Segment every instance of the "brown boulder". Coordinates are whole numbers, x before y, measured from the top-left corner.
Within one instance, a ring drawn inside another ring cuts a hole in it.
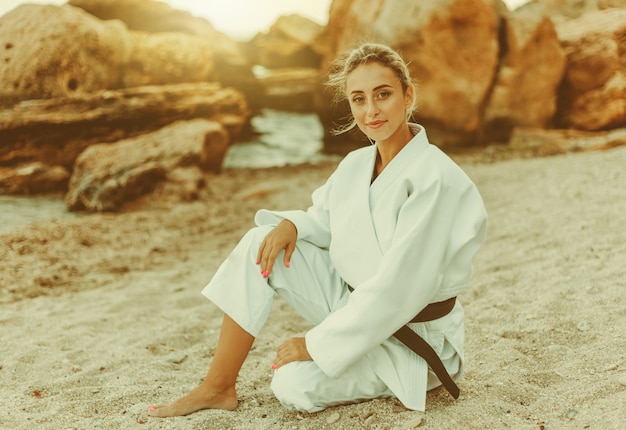
[[[257,107],[262,101],[261,89],[252,72],[251,65],[240,44],[217,30],[206,20],[192,15],[186,11],[174,9],[165,3],[151,0],[70,0],[69,4],[83,9],[89,13],[103,20],[119,20],[125,23],[130,30],[154,34],[159,33],[175,33],[194,36],[203,40],[200,44],[203,50],[206,43],[212,49],[213,69],[209,80],[221,82],[225,86],[232,86],[243,92],[253,108]],[[192,41],[197,39],[187,39],[185,43],[189,51],[193,53]],[[201,62],[204,58],[192,60]],[[203,60],[210,61],[210,57]]]
[[[243,95],[231,88],[224,89],[214,83],[199,83],[140,87],[87,94],[80,97],[24,101],[10,109],[0,110],[0,165],[14,166],[37,161],[53,166],[58,165],[70,170],[79,154],[91,144],[116,141],[156,130],[176,121],[197,118],[204,118],[221,123],[234,139],[247,119],[247,108]]]
[[[128,87],[148,85],[160,85],[189,82],[207,82],[213,73],[214,66],[212,46],[209,41],[200,37],[179,33],[159,33],[153,34],[131,31],[132,51],[122,79],[122,87]]]
[[[550,125],[557,108],[557,91],[565,69],[565,56],[562,50],[552,22],[540,9],[536,8],[522,8],[504,15],[504,28],[502,40],[504,54],[490,98],[484,114],[484,138],[488,141],[508,141],[513,127],[523,127],[546,128]]]
[[[90,146],[76,160],[68,191],[65,199],[69,210],[108,211],[119,210],[123,205],[151,191],[171,174],[177,182],[181,176],[171,172],[179,168],[189,168],[195,166],[205,171],[219,171],[229,143],[228,134],[219,123],[200,119],[178,122],[155,132],[109,144],[98,144]]]
[[[626,0],[534,0],[521,8],[538,5],[542,7],[555,23],[560,23],[572,19],[576,19],[582,16],[583,14],[597,10],[601,10],[615,8],[626,8]]]
[[[61,192],[66,190],[70,175],[67,169],[61,166],[52,166],[39,162],[33,162],[16,168],[12,167],[0,167],[0,194],[8,195],[15,194],[24,194],[28,195]]]
[[[8,105],[17,100],[58,97],[63,97],[120,87],[123,68],[129,58],[132,49],[129,34],[123,23],[116,21],[103,22],[94,18],[80,9],[69,6],[23,5],[0,17],[0,83],[0,100],[4,99],[3,105]]]
[[[310,112],[313,110],[314,94],[319,88],[319,70],[312,68],[283,68],[279,69],[266,70],[258,78],[264,92],[264,106],[269,108],[288,111],[305,112]]]
[[[500,14],[506,7],[498,0],[456,0],[409,2],[398,0],[334,0],[331,6],[329,22],[326,35],[329,47],[325,62],[332,60],[339,52],[352,48],[357,40],[373,40],[387,44],[399,50],[410,63],[410,67],[419,84],[418,96],[420,107],[415,119],[426,126],[433,141],[439,144],[471,144],[476,140],[481,126],[481,113],[496,75],[499,58],[499,46],[498,39]],[[329,122],[341,123],[341,118],[335,118]],[[322,113],[323,120],[330,126]]]
[[[626,49],[626,9],[608,9],[601,11],[589,12],[576,19],[567,21],[557,25],[557,33],[566,54],[568,64],[560,94],[558,118],[560,127],[586,130],[596,130],[620,127],[626,125],[626,64],[623,60]]]
[[[259,34],[248,43],[248,55],[252,58],[254,63],[271,69],[278,68],[319,68],[321,61],[320,53],[316,51],[316,41],[323,31],[323,27],[304,17],[297,15],[280,16],[267,33]]]
[[[164,2],[148,0],[69,0],[68,4],[82,9],[92,15],[104,20],[122,20],[130,29],[150,33],[168,32],[181,33],[192,35],[210,34],[216,32],[206,20],[196,17],[186,11],[175,9]]]

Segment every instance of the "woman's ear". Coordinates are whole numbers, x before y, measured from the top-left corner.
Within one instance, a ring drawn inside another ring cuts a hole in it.
[[[411,107],[413,105],[414,101],[414,95],[415,97],[413,85],[412,87],[412,85],[406,89],[405,94],[405,106],[407,109]]]

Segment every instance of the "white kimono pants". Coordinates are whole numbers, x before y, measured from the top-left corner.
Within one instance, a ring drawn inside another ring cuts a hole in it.
[[[243,328],[247,332],[256,337],[269,317],[275,295],[278,295],[295,308],[300,315],[313,325],[318,324],[330,313],[344,304],[350,294],[345,284],[334,270],[328,252],[304,241],[299,241],[292,256],[290,269],[284,266],[282,253],[278,256],[269,279],[264,279],[256,262],[259,246],[272,227],[263,226],[254,228],[247,233],[220,267],[208,285],[203,289],[202,294],[212,301]],[[287,408],[315,412],[332,406],[394,395],[376,374],[365,356],[337,378],[332,378],[323,373],[313,361],[296,361],[283,366],[275,372],[271,387],[278,400]]]

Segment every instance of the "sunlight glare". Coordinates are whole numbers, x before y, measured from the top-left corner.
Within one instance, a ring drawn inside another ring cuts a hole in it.
[[[203,1],[191,0],[166,0],[168,4],[177,9],[187,10],[194,15],[205,18],[218,30],[236,38],[249,39],[259,32],[266,31],[276,20],[279,16],[295,13],[306,17],[322,25],[327,24],[330,0],[325,0],[312,2],[308,1],[280,0],[259,0],[255,1],[247,0],[207,0]]]

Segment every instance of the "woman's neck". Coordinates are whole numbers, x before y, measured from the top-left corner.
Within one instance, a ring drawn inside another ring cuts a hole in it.
[[[382,171],[391,161],[406,145],[413,137],[410,127],[409,127],[408,123],[403,127],[402,127],[388,139],[384,141],[376,142],[378,153],[376,163],[376,175],[380,174]]]

